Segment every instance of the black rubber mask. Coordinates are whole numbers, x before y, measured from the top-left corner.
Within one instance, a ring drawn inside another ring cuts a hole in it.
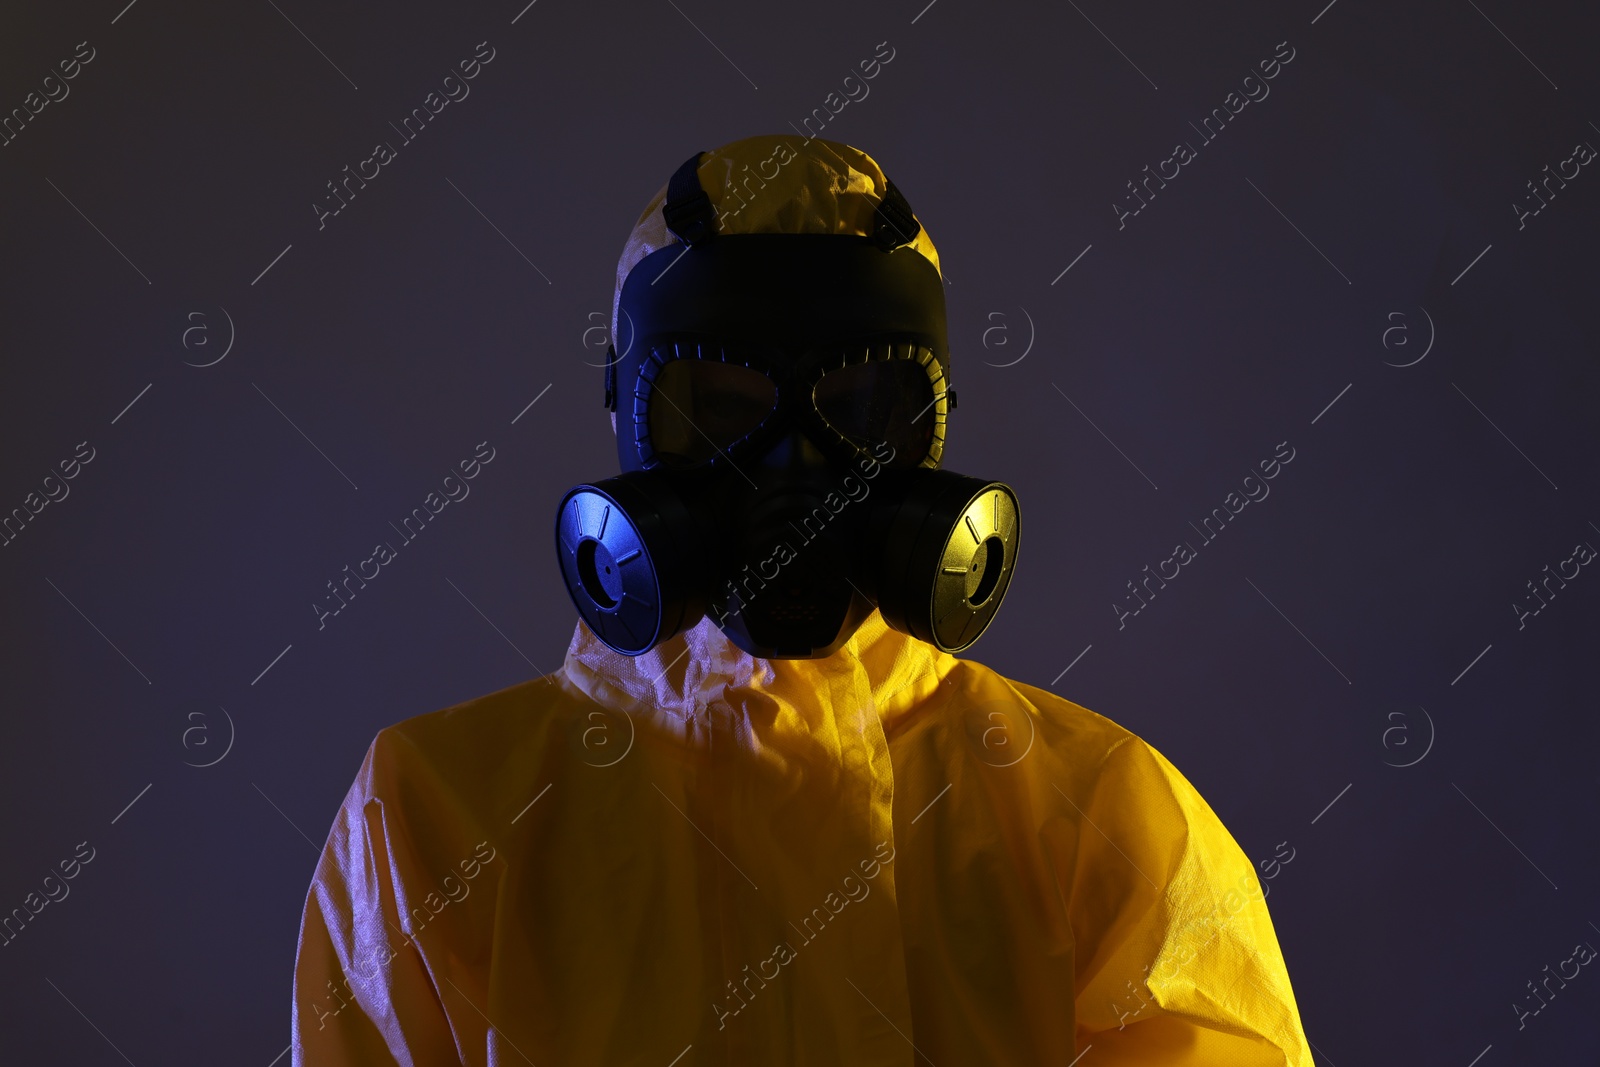
[[[951,408],[943,290],[936,267],[907,243],[918,227],[896,192],[902,212],[881,209],[876,235],[753,234],[709,235],[709,227],[674,227],[696,240],[651,252],[628,273],[619,302],[621,352],[607,366],[607,404],[616,411],[620,476],[572,488],[557,509],[556,546],[565,584],[585,621],[613,650],[640,655],[709,615],[737,646],[763,659],[831,656],[877,607],[891,626],[952,652],[966,648],[988,627],[1009,583],[1016,557],[1019,508],[1010,487],[938,469]]]

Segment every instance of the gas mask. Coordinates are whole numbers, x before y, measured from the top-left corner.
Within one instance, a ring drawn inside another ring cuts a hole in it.
[[[1017,562],[1019,503],[1009,486],[940,469],[947,417],[957,401],[950,387],[943,284],[935,265],[908,244],[921,227],[893,184],[876,211],[874,234],[715,233],[716,214],[696,175],[699,152],[673,174],[662,214],[679,241],[646,255],[625,277],[617,319],[632,328],[608,354],[605,405],[616,412],[620,475],[571,488],[559,503],[554,535],[563,581],[583,621],[614,651],[640,655],[710,616],[733,643],[756,658],[819,658],[837,651],[876,607],[890,626],[952,653],[969,647],[991,622]]]

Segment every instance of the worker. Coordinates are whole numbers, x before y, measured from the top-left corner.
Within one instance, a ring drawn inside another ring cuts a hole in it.
[[[1106,717],[960,656],[989,625],[1017,570],[1021,507],[1009,485],[943,469],[943,443],[955,409],[938,252],[907,199],[870,156],[843,143],[784,135],[749,137],[688,158],[640,214],[617,265],[606,386],[621,472],[567,491],[557,507],[552,546],[578,622],[559,671],[380,730],[335,818],[305,903],[293,989],[294,1065],[737,1065],[883,1067],[998,1065],[1313,1067],[1285,964],[1254,867],[1205,800],[1159,751]]]

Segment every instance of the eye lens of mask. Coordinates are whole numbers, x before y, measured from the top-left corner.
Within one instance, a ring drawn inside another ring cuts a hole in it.
[[[825,373],[817,382],[813,395],[816,408],[835,431],[864,448],[878,441],[887,442],[895,451],[890,466],[917,466],[927,454],[933,437],[935,419],[930,406],[934,399],[933,388],[923,367],[912,360],[879,360],[845,366]]]
[[[685,466],[705,461],[755,430],[777,405],[776,385],[762,373],[741,365],[698,359],[676,359],[665,364],[656,376],[648,411],[651,444],[658,460],[673,466]]]

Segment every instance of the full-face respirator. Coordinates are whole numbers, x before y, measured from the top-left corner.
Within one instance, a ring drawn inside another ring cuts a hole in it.
[[[795,233],[716,233],[716,213],[698,180],[698,152],[670,180],[663,215],[679,242],[649,253],[628,272],[619,297],[619,331],[606,366],[606,406],[617,413],[619,475],[570,488],[559,504],[554,535],[563,580],[582,619],[610,648],[628,655],[642,654],[710,616],[732,643],[757,658],[829,657],[876,608],[889,625],[950,653],[968,648],[990,624],[1007,590],[1017,557],[1020,512],[1009,486],[940,469],[947,419],[957,402],[949,378],[944,296],[938,269],[909,244],[920,228],[903,196],[889,183],[870,235]]]

